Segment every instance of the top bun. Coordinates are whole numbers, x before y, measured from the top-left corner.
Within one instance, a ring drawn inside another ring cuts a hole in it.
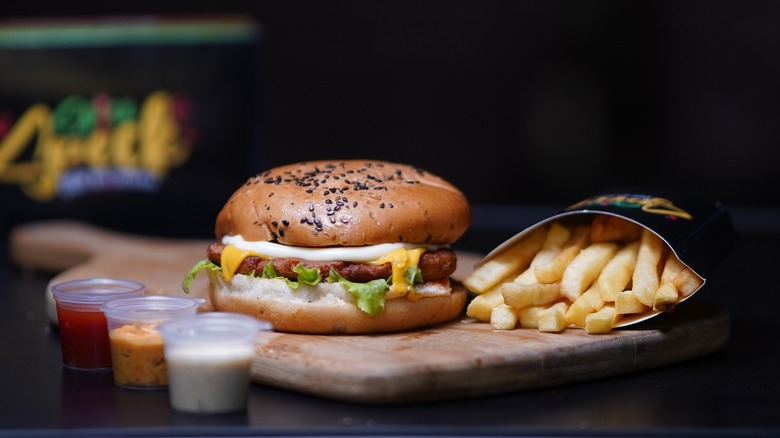
[[[241,235],[246,241],[275,241],[281,244],[306,247],[357,246],[399,242],[435,244],[449,244],[455,242],[466,231],[471,219],[470,207],[464,195],[454,186],[440,177],[413,166],[374,160],[334,160],[304,162],[277,167],[252,177],[231,196],[217,217],[215,231],[218,240],[227,235]]]

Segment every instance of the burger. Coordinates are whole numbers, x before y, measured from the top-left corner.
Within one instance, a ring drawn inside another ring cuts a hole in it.
[[[271,169],[250,178],[232,194],[216,218],[215,231],[216,241],[207,248],[207,257],[197,263],[185,277],[183,285],[186,292],[198,272],[208,272],[211,303],[216,310],[244,313],[270,322],[276,331],[324,334],[362,334],[400,331],[429,326],[452,320],[463,312],[467,297],[466,289],[451,277],[457,266],[457,256],[450,246],[463,235],[470,223],[471,209],[463,193],[441,177],[414,166],[375,160],[335,160],[301,162]]]

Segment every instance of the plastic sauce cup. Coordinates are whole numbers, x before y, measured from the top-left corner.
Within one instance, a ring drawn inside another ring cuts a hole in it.
[[[175,411],[191,414],[213,414],[233,412],[245,409],[250,385],[250,369],[258,333],[272,328],[270,323],[246,315],[227,312],[211,312],[169,321],[160,325],[168,370],[170,404]]]
[[[195,315],[199,306],[206,300],[183,297],[161,296],[144,296],[140,297],[107,301],[101,307],[107,321],[114,382],[119,386],[134,389],[159,389],[168,386],[167,366],[164,356],[163,341],[162,336],[158,330],[158,326],[168,320]]]
[[[90,278],[63,282],[53,285],[51,289],[56,304],[63,363],[65,367],[87,370],[108,369],[112,367],[106,319],[100,308],[107,301],[120,298],[139,297],[143,295],[146,286],[138,282],[127,280],[104,278]]]

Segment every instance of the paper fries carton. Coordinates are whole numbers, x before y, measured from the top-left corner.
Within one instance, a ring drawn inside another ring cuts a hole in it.
[[[727,210],[722,204],[679,193],[613,191],[596,195],[579,202],[550,217],[523,230],[494,249],[475,266],[475,272],[479,272],[481,266],[496,263],[532,236],[538,241],[540,229],[552,230],[551,224],[564,225],[570,230],[580,230],[580,238],[575,242],[571,239],[569,245],[557,243],[558,258],[546,253],[544,262],[529,256],[524,273],[518,278],[526,278],[534,269],[539,283],[553,283],[566,275],[552,276],[547,275],[559,260],[565,258],[568,265],[575,264],[583,277],[576,296],[589,287],[591,296],[601,295],[602,306],[614,307],[615,319],[613,327],[623,327],[643,321],[665,311],[673,311],[675,305],[688,299],[702,287],[735,243],[737,235]],[[582,248],[600,242],[616,242],[620,249],[612,252],[610,260],[587,264],[575,259],[589,256]],[[583,243],[581,235],[584,226],[590,228],[587,242]],[[513,280],[508,278],[496,280],[499,284]],[[540,254],[545,251],[545,244],[541,244]],[[610,279],[599,278],[601,272]]]

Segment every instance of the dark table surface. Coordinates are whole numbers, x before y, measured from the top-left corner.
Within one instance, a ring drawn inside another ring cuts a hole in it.
[[[0,436],[111,436],[388,435],[632,436],[780,436],[780,319],[779,254],[780,228],[776,212],[754,212],[733,214],[740,236],[736,246],[694,299],[709,302],[727,311],[730,317],[731,339],[724,349],[700,358],[640,372],[559,387],[462,400],[409,405],[376,406],[338,402],[253,384],[246,413],[201,417],[180,415],[170,410],[167,391],[133,391],[114,386],[110,372],[75,372],[62,367],[57,331],[50,326],[45,311],[45,289],[49,276],[21,271],[8,262],[6,242],[0,260],[0,348]],[[514,233],[481,227],[462,239],[466,249],[484,252]]]

